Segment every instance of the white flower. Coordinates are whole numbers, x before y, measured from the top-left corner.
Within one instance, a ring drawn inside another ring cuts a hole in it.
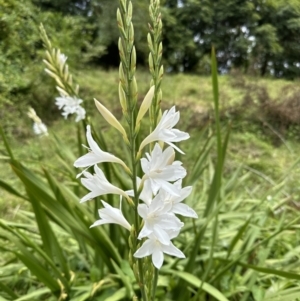
[[[147,159],[142,157],[141,162],[142,169],[145,174],[143,178],[145,182],[150,181],[152,191],[155,196],[157,192],[161,188],[174,195],[179,196],[179,190],[173,185],[168,181],[175,181],[184,178],[186,175],[186,170],[180,165],[183,164],[179,161],[174,161],[175,153],[172,147],[168,147],[166,150],[162,151],[162,149],[157,142],[150,156],[147,152],[146,155]]]
[[[85,118],[85,116],[86,112],[84,108],[79,105],[83,102],[82,100],[75,97],[72,97],[67,95],[61,94],[61,96],[60,97],[56,97],[56,101],[55,103],[61,111],[62,108],[63,110],[62,114],[66,119],[70,113],[71,114],[77,113],[77,116],[75,121],[77,122]]]
[[[74,163],[75,168],[76,167],[89,167],[98,163],[107,162],[113,162],[121,164],[126,166],[124,162],[122,160],[107,152],[102,151],[98,145],[93,138],[91,133],[91,129],[90,125],[87,125],[87,128],[86,135],[89,147],[90,152],[77,159]]]
[[[80,106],[78,106],[75,112],[77,115],[75,119],[75,122],[79,122],[81,120],[85,119],[86,112],[84,108]]]
[[[158,269],[160,269],[163,263],[164,258],[164,254],[162,253],[165,253],[169,255],[181,258],[185,258],[185,256],[179,249],[175,247],[171,241],[170,240],[168,244],[164,244],[159,241],[155,236],[156,235],[151,234],[149,237],[139,249],[134,253],[134,257],[138,258],[142,258],[147,256],[152,255],[152,261],[154,266]],[[170,238],[174,238],[178,235],[178,231],[167,231]]]
[[[169,212],[171,205],[164,203],[158,194],[152,201],[149,207],[145,204],[138,204],[138,214],[142,217],[144,221],[144,225],[142,229],[139,234],[138,239],[141,239],[150,235],[153,233],[160,242],[164,244],[168,244],[170,240],[169,235],[166,230],[172,230],[176,231],[180,229],[184,224],[173,214]]]
[[[197,214],[192,208],[185,204],[181,203],[184,199],[188,197],[192,191],[192,186],[181,188],[182,186],[182,180],[179,180],[173,184],[176,188],[176,189],[180,191],[180,195],[179,196],[175,196],[163,190],[159,191],[158,195],[166,204],[170,204],[171,206],[169,212],[171,212],[175,214],[179,214],[186,217],[197,218],[199,218]]]
[[[62,65],[64,65],[68,57],[64,54],[62,53],[60,53],[59,56],[59,63]]]
[[[130,225],[123,215],[121,210],[117,208],[115,208],[111,206],[107,203],[102,200],[101,202],[105,208],[101,209],[98,210],[99,215],[100,219],[95,222],[91,227],[94,227],[99,225],[108,224],[118,224],[130,231],[131,230],[131,226]]]
[[[189,134],[173,128],[178,122],[180,118],[180,113],[175,111],[175,105],[169,111],[167,110],[164,112],[160,121],[157,126],[152,133],[147,136],[142,142],[139,149],[140,151],[148,144],[154,141],[162,141],[168,144],[181,153],[183,153],[179,148],[171,142],[177,142],[188,139],[190,137]]]
[[[33,126],[33,130],[36,135],[48,135],[48,131],[46,125],[43,123],[41,122],[37,123],[39,122],[34,122]]]
[[[88,172],[83,172],[83,175],[87,178],[82,178],[81,181],[84,186],[89,190],[92,191],[82,198],[80,202],[84,202],[91,199],[101,195],[108,194],[116,194],[124,196],[127,200],[129,198],[127,194],[122,190],[108,182],[103,172],[100,170],[96,164],[94,167],[95,174],[93,175]]]
[[[32,119],[34,122],[33,126],[33,130],[36,135],[48,135],[48,131],[46,126],[37,115],[34,109],[30,107],[27,113],[28,117]]]

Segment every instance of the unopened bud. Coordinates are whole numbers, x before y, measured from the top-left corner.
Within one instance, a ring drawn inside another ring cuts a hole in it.
[[[129,34],[129,38],[128,36],[129,42],[129,43],[133,44],[134,38],[134,30],[133,25],[134,24],[130,23]]]
[[[164,72],[163,64],[160,68],[159,73],[159,78],[160,80],[163,76]]]
[[[119,38],[118,43],[119,54],[122,61],[125,61],[125,56],[123,47],[122,40],[123,39]]]
[[[120,0],[121,7],[124,12],[126,12],[126,0]]]
[[[120,81],[119,84],[119,96],[120,102],[123,112],[123,113],[127,113],[127,106],[126,95],[122,87],[122,85]]]
[[[148,47],[149,47],[151,53],[155,52],[154,51],[153,45],[152,38],[150,33],[148,33],[147,38]]]
[[[73,78],[71,73],[68,78],[68,83],[71,87],[73,83]],[[78,88],[79,90],[79,85]],[[77,93],[78,95],[78,92]]]
[[[52,56],[50,55],[49,51],[46,51],[46,55],[47,59],[51,65],[52,64],[53,64]]]
[[[151,53],[149,53],[149,69],[152,74],[154,71],[154,65],[153,58]]]
[[[130,62],[131,72],[134,73],[136,68],[136,51],[135,46],[133,46],[131,54],[131,58]]]
[[[129,19],[130,17],[130,21],[132,18],[132,14],[133,10],[132,7],[132,3],[133,2],[129,1],[128,8],[128,14],[127,12]]]
[[[96,107],[103,117],[109,124],[115,128],[122,134],[125,141],[128,140],[125,129],[122,126],[112,113],[104,106],[98,101],[95,99],[94,99]]]
[[[137,98],[138,89],[136,80],[135,75],[132,80],[130,85],[131,87],[131,93],[134,105],[136,104]]]
[[[161,41],[159,44],[158,50],[158,54],[159,58],[161,58],[163,50],[163,46]]]

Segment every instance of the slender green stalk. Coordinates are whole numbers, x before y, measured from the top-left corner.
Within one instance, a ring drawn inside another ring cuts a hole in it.
[[[152,290],[151,299],[149,300],[154,301],[155,299],[156,291],[158,280],[159,270],[156,268],[155,267],[153,282],[152,286]]]
[[[160,105],[162,98],[162,92],[160,87],[164,71],[163,66],[161,63],[162,55],[163,48],[161,40],[162,32],[162,25],[160,7],[160,0],[151,0],[150,2],[149,9],[151,24],[149,24],[149,32],[147,37],[149,50],[150,50],[149,57],[149,67],[151,75],[152,75],[151,86],[154,85],[155,89],[154,95],[152,103],[150,110],[150,131],[152,131],[156,126],[158,122],[158,119],[161,114]]]
[[[132,241],[132,247],[134,252],[137,248],[137,238],[140,225],[140,221],[137,209],[139,201],[138,189],[136,181],[137,176],[136,141],[137,136],[135,130],[136,111],[137,93],[137,85],[135,77],[136,59],[136,53],[134,45],[134,29],[131,21],[132,15],[132,5],[131,1],[125,0],[120,0],[120,7],[117,12],[117,21],[120,32],[120,36],[118,44],[121,62],[119,69],[119,76],[120,80],[119,87],[119,95],[123,113],[129,127],[130,154],[132,171],[132,181],[134,196],[134,238]],[[142,259],[136,260],[131,257],[132,261],[137,261],[138,270],[135,274],[140,288],[143,301],[147,301],[148,300],[145,288],[143,270],[143,263]]]

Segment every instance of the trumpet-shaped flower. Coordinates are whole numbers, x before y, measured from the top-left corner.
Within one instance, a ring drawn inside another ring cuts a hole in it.
[[[164,244],[168,244],[170,240],[170,237],[167,230],[171,230],[175,231],[179,230],[184,224],[173,214],[169,212],[171,205],[163,202],[158,194],[152,201],[149,207],[145,204],[138,204],[138,214],[142,217],[144,221],[144,225],[142,229],[139,234],[138,238],[141,239],[150,235],[153,233],[158,240]]]
[[[80,202],[84,202],[91,199],[101,195],[110,194],[116,194],[124,196],[127,200],[129,198],[127,194],[122,190],[108,182],[103,172],[100,170],[96,164],[94,167],[95,174],[93,175],[88,172],[84,171],[83,174],[86,177],[81,179],[82,184],[91,192],[82,198]]]
[[[185,256],[179,249],[175,247],[171,241],[168,242],[168,244],[164,244],[153,234],[152,233],[149,237],[138,250],[134,253],[134,257],[138,258],[142,258],[147,256],[152,255],[152,261],[154,266],[158,269],[160,269],[163,263],[164,257],[164,253],[168,254],[169,255],[181,258],[185,258]],[[173,231],[167,230],[168,235],[171,239],[177,236],[178,236],[179,231]]]
[[[157,126],[152,133],[147,136],[142,142],[140,146],[140,151],[148,144],[155,141],[162,141],[168,144],[181,153],[184,154],[179,148],[171,142],[179,142],[187,139],[190,137],[189,134],[173,128],[178,122],[180,118],[180,113],[175,111],[175,105],[170,110],[166,110],[163,114],[161,119]]]
[[[107,152],[102,151],[98,145],[93,138],[91,132],[91,128],[88,124],[86,134],[87,140],[89,147],[89,153],[86,154],[79,158],[74,162],[74,166],[77,167],[89,167],[98,163],[107,162],[111,162],[118,163],[122,165],[127,166],[126,165],[122,160]]]
[[[146,158],[141,158],[141,164],[143,172],[145,173],[144,178],[145,182],[150,181],[152,191],[155,196],[160,188],[165,190],[171,194],[179,196],[179,190],[173,185],[168,181],[175,181],[184,178],[186,175],[186,170],[180,165],[183,164],[179,161],[174,161],[175,153],[172,147],[168,147],[165,151],[162,150],[157,142],[151,154],[146,153]]]
[[[181,203],[184,199],[188,197],[192,191],[192,187],[190,186],[182,188],[182,181],[181,179],[179,180],[173,184],[179,192],[180,196],[175,196],[163,190],[159,191],[158,195],[165,203],[166,204],[170,204],[171,207],[169,212],[171,212],[175,214],[179,214],[186,217],[197,218],[199,218],[197,214],[192,208],[185,204]]]
[[[122,211],[120,209],[112,207],[107,203],[102,200],[103,201],[101,201],[104,207],[103,209],[99,209],[98,211],[100,219],[95,222],[91,227],[93,227],[105,224],[118,224],[130,231],[131,230],[131,226],[130,225],[123,215]]]

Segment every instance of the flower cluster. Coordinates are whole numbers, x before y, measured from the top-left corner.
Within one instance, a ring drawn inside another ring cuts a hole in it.
[[[77,115],[75,121],[77,122],[85,118],[86,112],[84,108],[80,105],[83,101],[82,100],[75,97],[72,97],[68,95],[61,93],[61,97],[56,97],[56,101],[55,103],[60,110],[63,110],[62,115],[66,118],[67,118],[69,114],[75,114]]]
[[[177,237],[184,224],[180,220],[176,215],[181,215],[186,217],[197,218],[196,212],[191,208],[182,202],[192,192],[192,187],[188,187],[182,188],[182,180],[186,175],[186,171],[183,167],[181,162],[175,160],[175,153],[174,149],[182,153],[182,151],[172,143],[181,141],[189,138],[188,134],[173,128],[177,123],[180,117],[173,106],[171,109],[164,112],[159,123],[152,133],[143,140],[139,148],[139,155],[145,146],[153,142],[166,143],[170,145],[164,150],[159,143],[155,143],[153,150],[140,160],[143,173],[142,178],[136,178],[138,198],[141,202],[137,206],[137,210],[139,215],[143,220],[141,229],[137,238],[143,242],[139,249],[135,251],[134,256],[140,258],[147,256],[152,255],[152,262],[157,269],[161,268],[164,258],[164,253],[181,258],[185,257],[183,253],[173,244],[171,240]],[[97,164],[104,162],[110,162],[120,164],[128,171],[129,169],[122,160],[109,153],[102,151],[92,136],[90,126],[87,126],[87,130],[86,134],[89,147],[89,152],[75,161],[74,166],[84,168],[94,166],[94,175],[85,170],[78,175],[83,175],[81,182],[90,192],[81,199],[81,203],[101,195],[110,194],[117,194],[132,202],[131,197],[135,197],[133,190],[125,191],[111,184],[107,179]],[[102,200],[104,208],[99,210],[100,219],[93,224],[92,227],[99,225],[112,223],[120,225],[129,230],[131,229],[130,223],[125,218],[120,209],[114,208]],[[122,127],[116,120],[107,118],[117,128]],[[99,110],[103,110],[102,107],[97,106]]]

